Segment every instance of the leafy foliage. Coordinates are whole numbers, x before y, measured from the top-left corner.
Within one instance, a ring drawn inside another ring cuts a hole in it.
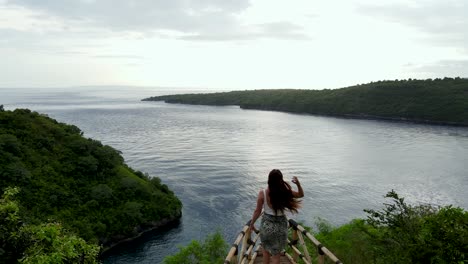
[[[20,207],[14,196],[18,194],[19,188],[6,188],[3,197],[0,201],[0,263],[13,263],[17,262],[30,264],[51,263],[97,263],[97,258],[99,251],[99,247],[93,244],[89,244],[81,238],[74,235],[70,234],[57,223],[51,223],[36,225],[27,225],[23,223],[20,214]]]
[[[468,79],[456,78],[445,78],[443,79],[381,81],[339,89],[309,90],[296,90],[292,89],[236,91],[220,93],[172,95],[151,97],[142,100],[149,101],[165,101],[169,103],[178,103],[212,105],[238,105],[242,108],[249,109],[272,110],[280,111],[361,118],[373,118],[397,120],[406,120],[422,122],[468,125]]]
[[[96,244],[89,244],[84,240],[75,235],[69,234],[63,228],[61,224],[57,223],[48,223],[39,225],[26,226],[23,231],[27,233],[30,245],[24,252],[24,256],[20,261],[20,263],[48,263],[46,264],[53,263],[98,263],[98,256],[100,249]]]
[[[334,228],[329,224],[321,220],[322,228],[319,228],[319,232],[316,236],[317,239],[329,249],[344,263],[376,263],[376,256],[373,250],[373,242],[368,234],[378,232],[378,231],[370,226],[362,219],[354,219],[349,223],[336,228]],[[310,246],[309,244],[310,252],[316,251],[311,244]],[[323,226],[328,226],[324,231]]]
[[[335,228],[329,227],[325,232],[321,232],[315,236],[345,263],[459,263],[468,263],[468,213],[462,209],[446,206],[441,208],[428,205],[419,205],[415,206],[405,203],[404,199],[392,190],[385,197],[391,199],[392,203],[385,203],[382,210],[365,210],[368,214],[367,220],[356,219],[345,225]]]
[[[152,178],[127,166],[119,152],[109,146],[103,145],[97,140],[84,138],[78,127],[61,123],[48,117],[26,109],[19,109],[12,111],[0,111],[0,191],[9,186],[19,186],[22,191],[18,197],[22,207],[22,218],[29,223],[39,224],[50,220],[60,222],[67,229],[88,241],[101,243],[105,245],[133,235],[157,224],[159,220],[179,218],[181,211],[181,203],[169,188],[156,177]]]
[[[404,198],[400,198],[397,193],[392,190],[385,196],[392,199],[392,203],[388,204],[384,204],[384,209],[380,211],[370,210],[364,210],[369,214],[367,221],[370,226],[379,230],[370,237],[376,246],[376,252],[379,258],[387,262],[400,263],[456,263],[468,261],[468,213],[460,208],[454,208],[450,206],[439,208],[428,205],[424,205],[412,206],[405,203]]]
[[[20,232],[22,225],[19,214],[19,204],[14,200],[14,196],[18,194],[19,190],[18,188],[6,188],[4,193],[0,201],[0,263],[6,263],[15,261],[20,258],[21,252],[25,249],[25,245],[24,241],[26,240],[24,233]]]
[[[222,263],[224,260],[228,246],[224,240],[219,232],[207,236],[203,242],[198,241],[193,239],[189,245],[180,248],[180,251],[176,254],[165,258],[164,261],[165,264],[201,264]]]
[[[468,213],[462,209],[449,206],[439,208],[427,205],[420,205],[414,206],[405,203],[404,198],[399,197],[393,190],[384,197],[392,199],[390,203],[385,203],[382,210],[364,210],[369,214],[367,219],[355,219],[348,223],[339,227],[332,227],[326,220],[318,218],[315,224],[317,231],[314,236],[344,263],[371,264],[389,263],[393,264],[420,263],[468,263]],[[214,235],[208,236],[203,243],[194,240],[187,247],[182,247],[178,253],[165,259],[165,264],[182,263],[190,264],[195,263],[221,263],[227,252],[227,246],[218,232]],[[313,256],[317,249],[307,238],[306,241],[308,252]],[[312,228],[304,226],[306,230],[313,233]],[[333,263],[327,257],[325,263]],[[293,254],[292,250],[288,248],[287,253]],[[305,263],[300,259],[297,263]],[[313,259],[313,263],[318,261]]]

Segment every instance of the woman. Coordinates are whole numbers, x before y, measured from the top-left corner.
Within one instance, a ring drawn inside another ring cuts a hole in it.
[[[301,202],[296,198],[300,198],[304,196],[303,190],[297,177],[293,177],[292,182],[297,185],[298,192],[294,191],[288,183],[283,180],[283,176],[280,170],[274,169],[269,173],[268,182],[268,188],[261,190],[258,194],[257,205],[252,217],[250,225],[250,230],[256,230],[254,224],[260,215],[263,208],[264,214],[261,220],[260,234],[260,238],[262,242],[263,252],[263,263],[269,263],[271,254],[273,263],[280,263],[280,254],[285,248],[287,240],[288,224],[285,214],[286,209],[296,214]]]

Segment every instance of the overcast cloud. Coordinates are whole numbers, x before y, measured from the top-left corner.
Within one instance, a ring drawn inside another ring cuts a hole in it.
[[[0,0],[0,73],[0,87],[101,85],[108,84],[246,89],[253,88],[333,88],[385,79],[426,78],[468,76],[468,0],[396,0],[391,2],[370,0],[297,0],[293,1],[273,0],[28,0]]]
[[[371,5],[361,5],[358,9],[362,14],[379,18],[411,27],[428,34],[427,39],[421,39],[421,41],[429,42],[435,45],[445,45],[458,47],[463,49],[468,46],[468,1],[452,0],[443,1],[435,0],[424,0],[422,1],[410,1],[406,4],[401,3],[397,4]]]
[[[232,0],[228,1],[208,0],[188,1],[182,0],[69,0],[10,0],[6,3],[10,5],[22,6],[43,11],[68,20],[86,21],[100,27],[108,28],[118,30],[139,30],[168,29],[189,32],[208,29],[216,24],[219,26],[231,26],[233,22],[232,15],[243,10],[249,6],[248,0]]]
[[[6,5],[13,8],[20,7],[41,11],[41,15],[33,15],[40,21],[46,14],[61,19],[64,28],[76,26],[91,27],[115,31],[131,31],[149,34],[162,30],[171,31],[176,34],[159,34],[162,36],[196,40],[222,40],[268,38],[281,38],[304,39],[308,38],[300,32],[301,27],[290,22],[279,21],[271,24],[261,24],[245,25],[238,19],[237,15],[246,10],[250,5],[248,0],[145,0],[12,0],[8,0]]]

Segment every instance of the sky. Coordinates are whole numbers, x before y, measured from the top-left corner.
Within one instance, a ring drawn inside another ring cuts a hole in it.
[[[321,0],[75,0],[0,0],[0,87],[56,87],[110,85],[244,90],[251,89],[284,88],[313,89],[337,88],[379,80],[440,78],[447,77],[468,77],[468,0]]]

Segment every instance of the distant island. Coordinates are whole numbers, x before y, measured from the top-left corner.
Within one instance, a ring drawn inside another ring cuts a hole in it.
[[[230,105],[237,105],[244,109],[267,110],[351,118],[393,120],[435,124],[468,126],[468,79],[458,77],[441,79],[380,81],[338,89],[311,90],[299,89],[284,89],[252,90],[196,94],[185,94],[158,96],[146,98],[141,101],[163,101],[170,103],[223,106]]]
[[[18,192],[17,196],[20,207],[16,209],[7,198],[0,199],[0,215],[14,215],[15,218],[0,219],[0,226],[6,227],[0,233],[0,258],[14,260],[24,256],[20,246],[8,246],[17,244],[37,243],[37,239],[17,239],[24,226],[47,225],[58,222],[67,230],[93,245],[99,245],[105,249],[172,221],[177,221],[181,216],[182,203],[166,185],[157,177],[147,175],[126,165],[120,152],[94,139],[86,138],[78,127],[58,122],[44,115],[25,109],[17,109],[13,111],[7,111],[0,105],[0,195]],[[1,239],[7,233],[7,243]],[[10,189],[17,186],[18,191]],[[1,222],[9,220],[8,225]]]

